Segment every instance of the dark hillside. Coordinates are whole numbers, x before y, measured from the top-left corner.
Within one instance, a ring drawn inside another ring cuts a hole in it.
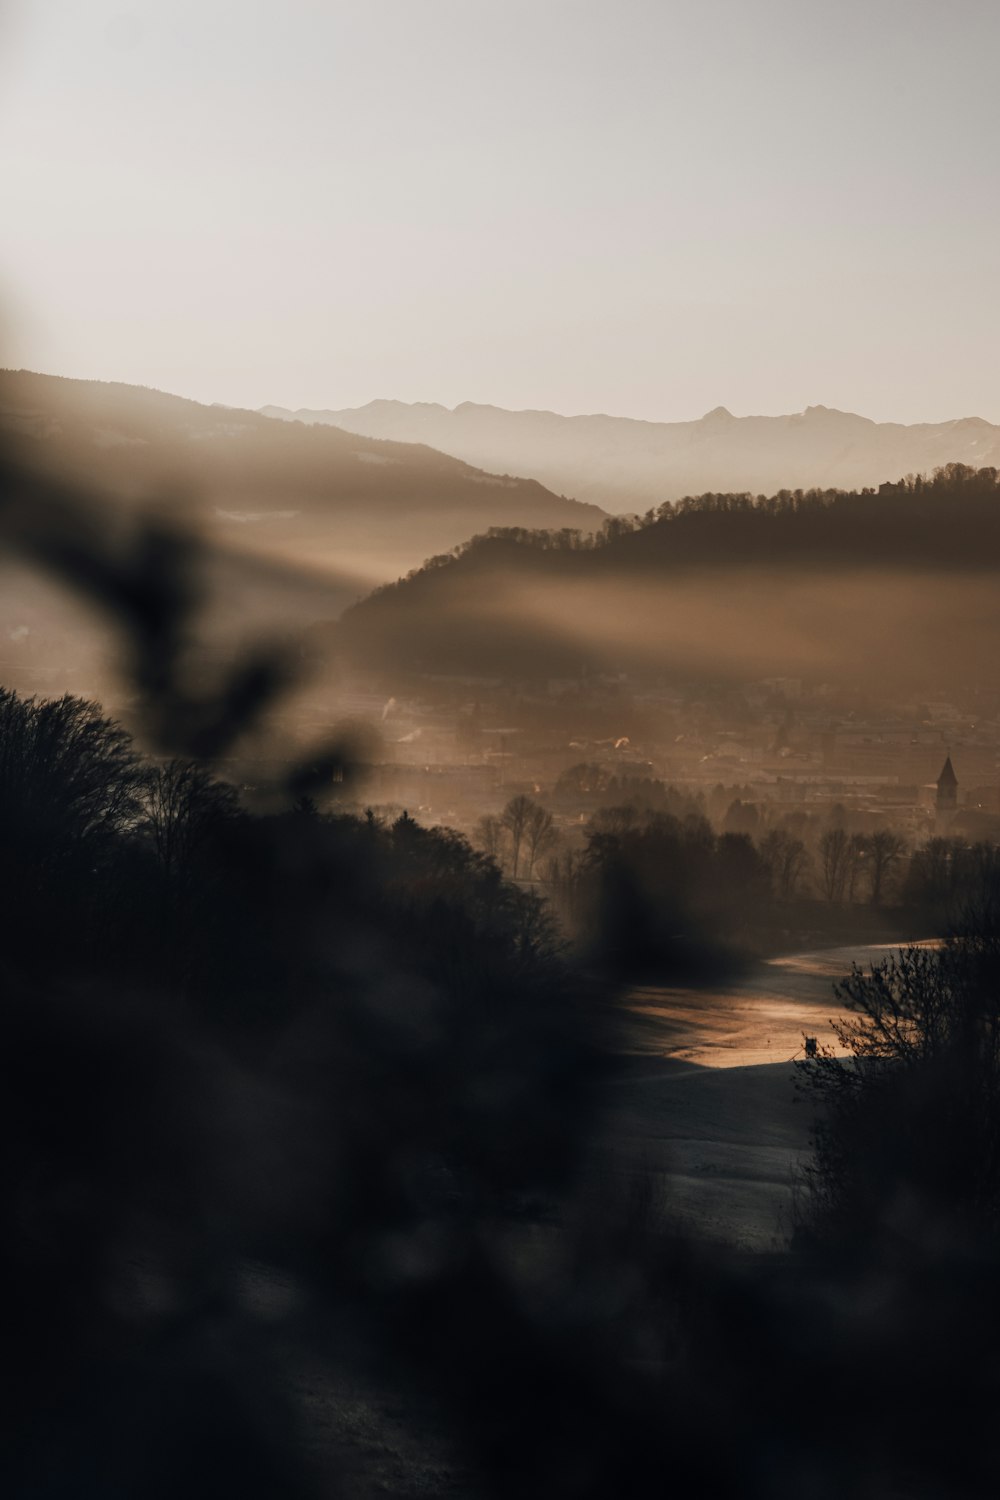
[[[0,432],[17,444],[21,461],[52,476],[85,483],[126,501],[163,500],[217,537],[241,549],[367,579],[369,584],[394,577],[490,525],[595,528],[604,520],[602,511],[552,494],[536,481],[487,474],[420,444],[401,444],[351,435],[332,428],[274,421],[255,412],[205,405],[153,390],[121,384],[66,379],[21,371],[0,373]]]
[[[782,492],[775,496],[707,495],[666,506],[636,522],[614,517],[594,541],[564,534],[490,533],[348,610],[337,630],[323,635],[320,647],[347,662],[394,671],[541,677],[609,668],[680,672],[728,678],[780,673],[861,680],[874,670],[895,672],[915,684],[990,670],[989,631],[1000,622],[1000,484],[996,470],[951,465],[928,479],[910,479],[863,492]]]

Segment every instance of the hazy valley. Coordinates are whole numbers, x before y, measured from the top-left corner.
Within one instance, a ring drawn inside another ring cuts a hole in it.
[[[720,0],[712,5],[641,0],[370,0],[364,4],[10,0],[0,10],[0,654],[0,1266],[0,1492],[5,1500],[968,1500],[1000,1496],[1000,345],[997,0]]]
[[[701,494],[636,517],[609,516],[516,478],[495,478],[430,449],[182,401],[156,392],[12,374],[3,383],[5,567],[0,640],[0,903],[16,933],[12,1119],[58,1093],[59,1108],[28,1132],[29,1173],[13,1204],[46,1237],[43,1269],[18,1239],[14,1263],[27,1308],[15,1340],[29,1433],[13,1467],[27,1495],[56,1453],[68,1471],[107,1463],[103,1425],[122,1398],[99,1387],[79,1417],[71,1369],[103,1358],[62,1298],[79,1299],[117,1346],[144,1424],[114,1447],[130,1476],[169,1450],[168,1478],[197,1493],[206,1411],[216,1458],[248,1494],[512,1494],[495,1435],[528,1477],[583,1446],[601,1500],[630,1463],[644,1482],[665,1463],[661,1409],[686,1404],[681,1479],[696,1494],[705,1437],[718,1420],[784,1434],[802,1365],[789,1294],[823,1348],[846,1346],[830,1320],[831,1277],[865,1276],[884,1234],[878,1173],[892,1181],[916,1140],[988,1164],[974,1125],[938,1123],[954,1092],[946,1073],[928,1136],[921,1094],[884,1127],[878,1089],[839,1113],[823,1090],[848,1087],[880,1041],[886,987],[907,1016],[915,994],[957,1006],[989,969],[1000,847],[1000,512],[997,470],[959,464],[865,489]],[[902,1271],[879,1370],[913,1362],[922,1280]],[[216,1366],[200,1344],[208,1305],[244,1351],[193,1414],[184,1393]],[[761,1361],[783,1404],[778,1420],[745,1395],[719,1397],[716,1369],[755,1381]],[[537,1367],[576,1387],[560,1418],[522,1374]],[[714,1493],[741,1493],[744,1449],[709,1465]],[[61,940],[40,1002],[29,974],[55,923]],[[839,1154],[860,1127],[872,1167],[858,1182]],[[762,1322],[750,1356],[727,1322],[731,1304]],[[868,1321],[845,1334],[852,1369],[870,1359]],[[945,1368],[964,1344],[949,1328],[936,1339]],[[894,1441],[873,1443],[875,1460],[906,1469]],[[148,1348],[151,1336],[184,1340],[168,1362]],[[934,1177],[918,1183],[927,1214],[941,1211]],[[840,1380],[820,1370],[812,1387],[832,1400]],[[707,1372],[688,1352],[715,1340]],[[249,1420],[260,1386],[271,1416]],[[936,1375],[918,1411],[943,1400]],[[81,1119],[88,1165],[76,1166]]]

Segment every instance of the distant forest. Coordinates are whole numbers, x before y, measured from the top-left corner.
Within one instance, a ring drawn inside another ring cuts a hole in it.
[[[653,666],[669,665],[676,646],[659,607],[672,598],[679,604],[678,630],[687,625],[718,646],[718,672],[731,675],[732,620],[723,613],[734,597],[719,593],[719,574],[746,584],[739,632],[764,630],[771,671],[810,669],[811,663],[779,656],[794,638],[814,635],[822,619],[824,641],[814,669],[830,677],[849,669],[873,635],[898,654],[894,666],[906,676],[927,666],[933,674],[969,662],[979,672],[982,638],[964,628],[962,618],[994,609],[992,575],[1000,563],[1000,473],[952,463],[928,477],[913,476],[862,491],[779,491],[776,495],[707,494],[663,505],[641,517],[610,517],[598,534],[494,527],[348,609],[336,627],[320,627],[311,636],[317,651],[349,664],[428,672],[539,677],[649,664],[650,642],[663,642]],[[799,582],[818,592],[783,600],[784,618],[774,616],[773,581]],[[952,627],[946,656],[936,650],[937,622],[947,620]],[[933,597],[909,584],[926,573],[936,578]],[[855,574],[848,618],[840,581]],[[893,623],[907,629],[900,641],[892,640]],[[962,578],[957,596],[948,586]]]
[[[957,462],[935,470],[931,476],[909,475],[893,483],[852,491],[837,489],[781,490],[772,495],[709,492],[662,504],[640,515],[608,516],[598,532],[495,527],[431,559],[408,575],[408,579],[466,558],[491,555],[500,543],[550,553],[609,553],[636,566],[655,559],[656,565],[709,562],[713,565],[781,560],[807,563],[858,562],[944,565],[955,563],[988,565],[996,561],[1000,535],[1000,471],[993,467],[975,468]],[[378,594],[399,585],[385,585]]]

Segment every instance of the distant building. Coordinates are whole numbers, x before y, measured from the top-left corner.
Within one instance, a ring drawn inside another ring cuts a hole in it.
[[[949,753],[936,783],[935,809],[939,828],[947,825],[955,815],[958,805],[957,791],[958,782]]]

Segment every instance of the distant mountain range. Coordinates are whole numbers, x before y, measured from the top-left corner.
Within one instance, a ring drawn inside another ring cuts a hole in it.
[[[399,575],[491,526],[596,529],[605,519],[602,510],[554,495],[536,481],[490,474],[426,447],[351,435],[333,428],[277,423],[256,412],[203,404],[143,387],[62,378],[23,371],[0,371],[0,436],[32,468],[90,486],[109,497],[131,503],[151,501],[192,519],[211,540],[247,555],[351,579],[351,594]]]
[[[466,402],[452,409],[436,404],[377,400],[357,409],[288,411],[273,405],[262,409],[267,416],[335,427],[366,437],[425,444],[488,470],[527,475],[554,490],[617,512],[644,511],[664,501],[711,491],[769,493],[785,488],[862,488],[910,473],[928,473],[949,462],[1000,467],[1000,428],[976,417],[930,424],[877,423],[858,415],[815,405],[794,415],[735,417],[721,406],[694,422],[657,423],[602,415],[564,416],[546,411],[514,411]]]

